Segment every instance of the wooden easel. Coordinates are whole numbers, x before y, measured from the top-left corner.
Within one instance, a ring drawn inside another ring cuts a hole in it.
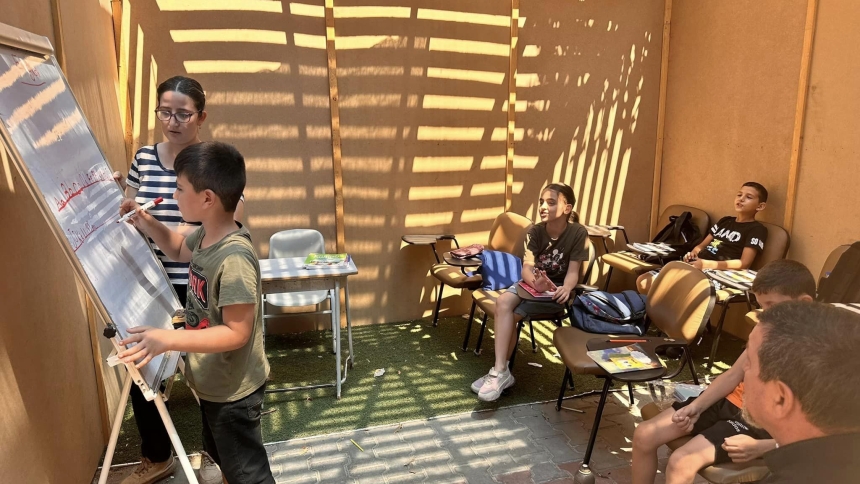
[[[116,358],[116,354],[123,350],[114,337],[110,339],[114,347],[114,351],[107,361],[110,366],[124,365],[128,374],[122,388],[120,398],[114,418],[103,464],[100,473],[98,484],[106,484],[115,450],[132,383],[139,386],[147,400],[154,402],[185,474],[186,478],[190,484],[199,484],[196,476],[165,405],[166,396],[162,392],[149,388],[137,369],[133,364],[123,363]],[[180,358],[180,371],[184,371],[184,366]]]

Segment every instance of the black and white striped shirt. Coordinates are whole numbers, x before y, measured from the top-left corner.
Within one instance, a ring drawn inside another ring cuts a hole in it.
[[[173,197],[176,186],[176,175],[174,171],[166,169],[161,163],[157,152],[156,145],[141,147],[135,154],[127,179],[127,186],[138,189],[135,201],[141,205],[160,197],[164,198],[162,202],[148,211],[156,219],[172,229],[180,225],[183,220],[176,201]],[[150,244],[163,265],[172,284],[179,285],[188,285],[188,264],[172,261],[149,239]]]

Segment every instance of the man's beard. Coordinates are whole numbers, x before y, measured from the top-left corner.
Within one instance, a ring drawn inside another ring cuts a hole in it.
[[[756,423],[754,419],[748,409],[745,401],[744,400],[741,410],[741,415],[744,420],[751,426],[758,429],[762,429],[762,427]]]

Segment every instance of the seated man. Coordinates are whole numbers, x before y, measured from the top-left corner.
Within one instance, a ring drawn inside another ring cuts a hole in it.
[[[786,303],[762,312],[759,323],[750,335],[744,380],[748,394],[744,402],[744,414],[748,421],[772,434],[778,447],[763,456],[771,474],[761,484],[843,484],[860,482],[860,372],[857,368],[855,356],[860,345],[860,315],[848,310],[821,303],[802,304]]]
[[[775,443],[766,432],[753,428],[741,415],[744,397],[743,379],[748,358],[745,350],[731,368],[717,378],[698,398],[676,403],[653,419],[642,422],[634,433],[632,471],[634,484],[654,484],[657,470],[657,451],[660,446],[686,435],[696,436],[670,456],[666,471],[666,484],[692,483],[699,470],[715,463],[744,462],[754,459],[775,448]],[[752,291],[760,305],[766,309],[779,303],[792,300],[811,302],[816,291],[815,281],[809,270],[801,263],[789,260],[778,260],[770,263],[760,270],[753,284]]]
[[[756,220],[756,215],[766,207],[768,192],[761,184],[754,182],[747,182],[739,190],[735,199],[736,217],[725,216],[712,226],[710,233],[700,244],[684,255],[683,260],[700,269],[749,269],[759,252],[763,251],[767,237],[767,228]],[[638,277],[635,285],[641,294],[647,294],[653,279],[660,271],[650,271]]]

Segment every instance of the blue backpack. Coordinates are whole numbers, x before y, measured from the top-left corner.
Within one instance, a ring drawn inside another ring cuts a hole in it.
[[[482,276],[483,282],[482,289],[495,290],[499,290],[508,288],[520,280],[522,271],[522,261],[520,258],[508,253],[489,250],[484,250],[476,256],[483,262],[477,272]]]
[[[587,292],[575,298],[570,309],[571,325],[589,333],[609,334],[628,334],[643,335],[646,329],[645,324],[645,316],[646,310],[645,297],[633,290],[626,290],[621,293],[615,294],[602,291]]]

